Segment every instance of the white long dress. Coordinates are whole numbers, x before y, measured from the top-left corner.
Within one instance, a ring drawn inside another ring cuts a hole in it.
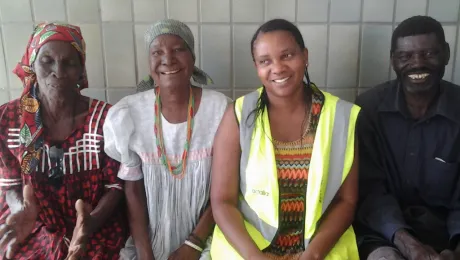
[[[180,247],[196,226],[209,200],[213,139],[229,100],[224,94],[203,88],[201,102],[195,116],[190,148],[187,160],[186,171],[182,179],[175,178],[166,167],[160,163],[156,147],[156,138],[154,134],[154,108],[155,92],[151,90],[126,97],[112,107],[108,114],[104,127],[105,145],[106,154],[122,163],[118,177],[127,181],[144,180],[148,208],[150,240],[156,260],[166,260],[173,251]],[[173,165],[177,164],[182,155],[186,138],[187,122],[176,124],[171,124],[162,116],[162,127],[166,152]],[[121,253],[121,259],[137,259],[135,245],[130,237]],[[203,253],[201,259],[210,259],[208,247]]]

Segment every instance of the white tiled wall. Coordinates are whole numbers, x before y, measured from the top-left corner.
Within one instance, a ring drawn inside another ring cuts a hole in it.
[[[210,87],[234,98],[247,93],[260,84],[250,56],[250,39],[259,25],[269,19],[281,17],[297,23],[309,50],[310,75],[313,81],[323,88],[345,99],[351,100],[374,85],[395,76],[390,67],[389,56],[391,32],[397,24],[411,15],[424,14],[431,15],[443,23],[447,40],[451,47],[451,59],[445,78],[460,84],[460,29],[459,22],[460,0],[0,0],[0,104],[17,97],[21,94],[21,83],[11,71],[23,53],[34,23],[45,20],[65,21],[79,25],[82,29],[88,48],[87,65],[90,87],[84,94],[114,103],[124,96],[133,93],[136,83],[147,75],[149,70],[143,40],[143,33],[153,21],[168,17],[178,19],[187,23],[195,34],[197,58],[196,64],[210,74],[216,83]]]

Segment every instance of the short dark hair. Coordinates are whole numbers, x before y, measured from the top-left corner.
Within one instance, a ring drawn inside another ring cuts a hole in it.
[[[264,33],[276,31],[285,31],[290,32],[293,36],[296,42],[302,50],[305,49],[305,44],[301,33],[297,27],[292,23],[284,19],[275,19],[268,21],[259,27],[253,36],[253,37],[251,41],[251,53],[254,60],[254,50],[253,52],[254,43],[260,33]]]
[[[405,20],[399,24],[393,32],[391,42],[391,54],[395,51],[398,38],[417,35],[428,34],[434,33],[436,36],[440,44],[444,45],[446,43],[444,31],[442,25],[436,20],[431,17],[427,16],[414,16]]]

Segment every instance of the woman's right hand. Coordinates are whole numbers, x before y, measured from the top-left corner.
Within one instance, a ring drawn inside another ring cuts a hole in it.
[[[6,223],[0,227],[0,249],[4,249],[6,246],[6,258],[10,259],[13,258],[19,245],[24,242],[31,233],[35,226],[35,224],[38,214],[38,207],[32,186],[30,185],[25,185],[23,189],[23,204],[21,209],[15,212],[13,212],[6,218]]]

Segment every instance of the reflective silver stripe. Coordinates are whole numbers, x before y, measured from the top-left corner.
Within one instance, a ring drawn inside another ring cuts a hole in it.
[[[255,227],[262,235],[267,241],[272,241],[274,238],[276,234],[277,230],[277,228],[270,225],[258,217],[257,213],[250,207],[246,200],[242,199],[243,200],[240,200],[238,205],[241,212],[245,220]]]
[[[334,123],[332,134],[329,170],[325,194],[323,199],[322,214],[323,214],[335,196],[341,186],[342,182],[344,165],[348,139],[348,133],[350,117],[353,104],[339,99],[336,105]],[[244,97],[240,122],[240,144],[242,151],[240,166],[240,188],[243,195],[247,189],[245,181],[246,177],[245,174],[249,159],[249,154],[252,141],[252,135],[255,125],[254,119],[255,113],[250,114],[256,107],[260,94],[257,90]],[[251,208],[245,199],[239,201],[239,207],[246,221],[253,225],[263,236],[268,241],[272,241],[278,229],[270,225],[258,217],[257,213]],[[310,239],[305,239],[305,247],[309,245]]]
[[[240,127],[240,146],[242,151],[240,163],[240,175],[241,181],[245,179],[245,172],[248,163],[250,150],[252,141],[251,141],[254,128],[255,124],[254,120],[255,118],[255,113],[251,113],[256,107],[260,95],[258,91],[254,91],[244,97],[242,110],[241,113],[241,118],[239,123]],[[246,191],[246,185],[245,181],[242,181],[240,187],[243,195]]]
[[[322,214],[323,214],[335,196],[342,184],[343,172],[346,154],[348,138],[349,121],[353,104],[339,99],[337,103],[333,129],[331,147],[329,170],[327,186],[323,202]]]
[[[249,155],[252,142],[252,136],[256,122],[254,122],[255,117],[255,113],[251,113],[257,106],[257,104],[260,94],[257,90],[244,97],[242,110],[241,113],[241,118],[239,123],[240,127],[240,144],[242,152],[240,162],[240,189],[243,195],[246,193],[246,178],[245,174],[249,159]],[[257,214],[249,205],[244,198],[239,201],[239,208],[245,220],[255,227],[267,241],[272,241],[276,234],[277,228],[270,225],[260,218],[259,218]]]
[[[344,165],[345,161],[347,147],[349,123],[351,112],[353,104],[339,99],[336,106],[333,130],[332,135],[331,148],[328,179],[322,207],[322,215],[324,213],[334,198],[341,186],[342,182]],[[311,239],[305,239],[304,244],[307,247]]]

